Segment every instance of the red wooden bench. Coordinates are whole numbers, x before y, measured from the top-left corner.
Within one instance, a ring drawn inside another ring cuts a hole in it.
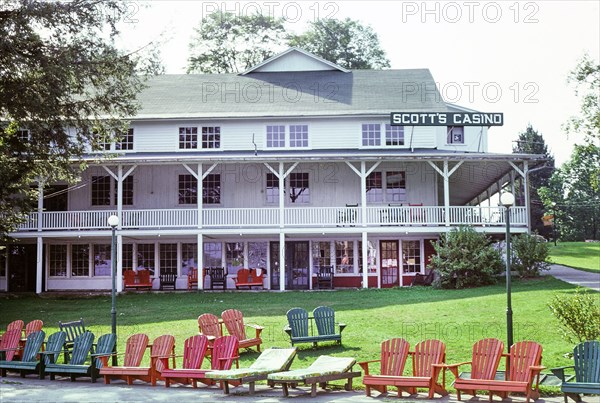
[[[152,279],[150,278],[150,274],[148,270],[141,270],[136,273],[134,270],[126,270],[123,272],[124,280],[124,289],[128,288],[141,289],[143,288],[150,289],[152,288]]]
[[[239,287],[246,287],[250,288],[254,286],[263,287],[263,283],[264,269],[253,269],[242,268],[238,270],[237,275],[234,279],[236,289],[239,289]],[[259,275],[259,270],[261,271]]]

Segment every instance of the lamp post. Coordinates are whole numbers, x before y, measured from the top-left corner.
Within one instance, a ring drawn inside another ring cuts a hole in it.
[[[556,203],[554,202],[552,203],[553,217],[552,226],[553,232],[553,236],[554,246],[558,245],[557,244],[557,239],[556,226],[557,222],[556,207]]]
[[[500,201],[501,205],[505,207],[506,234],[505,238],[506,246],[506,257],[505,261],[506,267],[506,281],[507,303],[506,315],[507,317],[507,340],[509,352],[513,342],[513,326],[512,317],[511,294],[511,262],[510,239],[510,208],[514,205],[515,199],[513,194],[509,192],[506,192],[501,194]]]
[[[112,233],[111,256],[111,262],[112,292],[111,322],[112,326],[112,332],[115,336],[115,346],[113,352],[116,353],[116,338],[117,334],[116,317],[116,271],[117,267],[116,238],[116,228],[119,224],[119,217],[115,215],[111,215],[108,219],[108,224],[111,228]],[[113,355],[112,360],[113,365],[117,365],[117,359],[116,355]]]

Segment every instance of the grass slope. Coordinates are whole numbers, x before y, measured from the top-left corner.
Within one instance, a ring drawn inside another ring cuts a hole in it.
[[[553,263],[559,264],[587,271],[600,273],[600,242],[561,242],[554,246],[553,243],[550,247],[550,258]]]

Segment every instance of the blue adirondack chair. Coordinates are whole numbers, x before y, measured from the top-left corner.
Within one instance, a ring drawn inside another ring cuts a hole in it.
[[[582,402],[580,394],[600,394],[600,341],[588,341],[578,344],[574,349],[574,365],[552,369],[552,372],[563,381],[561,390],[564,394],[564,401],[567,403],[570,396],[576,402]],[[573,382],[565,380],[565,369],[574,367],[575,373],[575,379]]]
[[[40,370],[41,365],[39,356],[45,337],[44,331],[37,331],[39,332],[34,332],[27,336],[25,346],[22,355],[21,361],[0,361],[0,376],[5,378],[7,370],[15,371],[20,373],[21,377],[25,377],[26,373],[39,372],[39,376],[43,379],[43,374]],[[52,341],[60,342],[61,335],[52,338]],[[62,344],[64,342],[66,335],[63,334],[62,339]]]
[[[90,371],[92,382],[94,384],[99,376],[99,371],[103,365],[102,360],[97,357],[113,354],[116,342],[116,335],[111,333],[100,336],[96,348],[95,354],[92,355],[92,366]]]
[[[342,332],[347,325],[343,323],[335,323],[335,312],[331,307],[319,306],[313,310],[313,316],[318,333],[319,341],[331,340],[341,344]]]
[[[95,337],[93,333],[86,331],[82,334],[81,334],[75,338],[71,352],[69,362],[65,364],[59,364],[53,355],[49,357],[51,362],[45,364],[45,373],[50,374],[50,379],[54,380],[56,374],[62,374],[66,376],[70,376],[71,381],[75,381],[76,377],[81,376],[92,376],[92,370],[93,362],[86,364],[93,346],[93,342]],[[46,356],[47,352],[42,353]]]
[[[284,329],[290,337],[291,342],[292,346],[296,343],[308,342],[312,342],[312,338],[309,332],[309,325],[308,312],[301,308],[291,308],[287,313],[288,325]]]

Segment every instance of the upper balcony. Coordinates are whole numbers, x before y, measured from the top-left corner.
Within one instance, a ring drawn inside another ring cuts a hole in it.
[[[504,207],[450,206],[447,210],[442,206],[367,206],[364,223],[362,207],[324,207],[284,208],[282,218],[280,208],[203,208],[199,221],[198,209],[164,209],[122,210],[121,229],[128,230],[195,229],[200,227],[205,230],[246,229],[260,229],[277,231],[289,229],[311,228],[322,230],[345,227],[380,228],[400,226],[406,229],[414,228],[421,231],[424,227],[467,226],[496,228],[499,233],[506,224]],[[16,233],[35,231],[60,231],[103,230],[108,229],[107,218],[113,214],[117,214],[117,210],[42,212],[40,224],[38,220],[41,215],[35,212],[29,215],[27,221],[20,226]],[[518,228],[527,228],[526,207],[519,206],[510,209],[511,226]]]

